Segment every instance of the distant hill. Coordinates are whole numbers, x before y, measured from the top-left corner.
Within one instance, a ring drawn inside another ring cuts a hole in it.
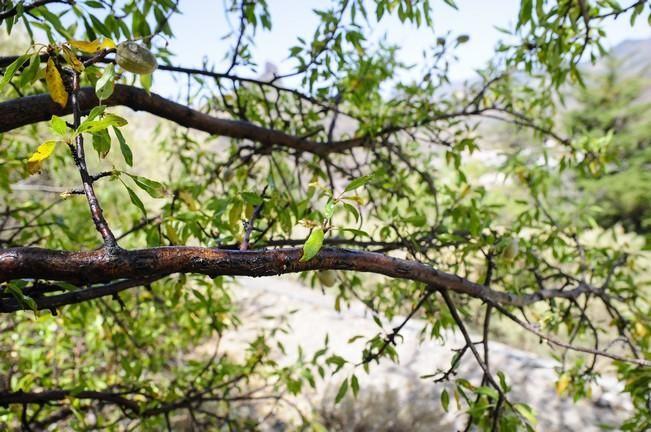
[[[610,52],[612,56],[622,61],[624,70],[640,74],[645,77],[651,78],[651,38],[647,39],[637,40],[626,40],[613,47]]]
[[[588,82],[590,74],[594,73],[598,74],[605,71],[609,62],[614,58],[619,65],[619,70],[623,78],[642,78],[643,84],[638,100],[641,102],[651,102],[651,38],[646,39],[626,40],[616,45],[610,51],[611,59],[606,58],[600,58],[594,66],[589,63],[584,67],[584,71],[587,72]]]

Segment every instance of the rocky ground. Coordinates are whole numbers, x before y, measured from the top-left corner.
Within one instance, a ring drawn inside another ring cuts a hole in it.
[[[368,422],[369,417],[388,418],[414,424],[409,430],[452,430],[463,426],[463,417],[457,412],[444,413],[440,408],[439,396],[444,386],[418,377],[448,368],[454,349],[464,345],[460,335],[449,332],[444,343],[428,340],[421,342],[418,335],[424,323],[413,319],[402,331],[404,339],[397,347],[400,358],[400,364],[384,361],[373,367],[368,375],[359,369],[357,373],[365,397],[356,402],[349,400],[335,406],[332,402],[332,395],[346,371],[318,384],[317,391],[307,395],[297,404],[333,418],[337,421],[346,421],[349,425],[337,428],[343,430],[360,422]],[[308,358],[321,347],[328,333],[330,350],[354,363],[359,362],[363,338],[354,343],[347,343],[355,335],[374,336],[379,330],[362,303],[354,303],[339,313],[334,310],[334,298],[316,289],[310,289],[290,277],[272,278],[241,278],[234,292],[243,310],[243,328],[223,341],[225,349],[233,353],[243,346],[247,334],[253,336],[260,326],[273,327],[278,322],[263,318],[273,316],[287,321],[292,332],[278,336],[286,349],[287,362],[294,360],[299,344]],[[593,387],[592,400],[573,403],[571,399],[557,397],[554,386],[557,377],[554,371],[555,362],[500,343],[491,343],[491,367],[505,373],[512,388],[511,400],[530,404],[535,410],[539,420],[537,429],[541,431],[598,431],[603,426],[616,427],[630,412],[630,402],[620,393],[621,387],[614,378],[605,376]],[[466,356],[459,375],[478,383],[482,372],[470,356]],[[356,430],[397,430],[384,421]],[[400,317],[384,327],[390,329],[401,321]]]

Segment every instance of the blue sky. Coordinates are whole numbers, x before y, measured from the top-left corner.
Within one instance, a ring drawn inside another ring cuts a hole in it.
[[[432,45],[436,37],[449,31],[456,35],[466,33],[471,39],[456,51],[459,60],[451,66],[451,80],[461,80],[472,78],[474,69],[483,65],[493,56],[495,44],[503,36],[494,26],[508,27],[512,25],[517,16],[519,0],[458,0],[459,11],[452,9],[441,0],[432,0],[434,11],[434,30],[400,23],[397,19],[389,20],[366,35],[367,39],[376,40],[386,32],[390,40],[401,47],[399,53],[400,59],[408,63],[419,63],[422,51]],[[170,22],[177,38],[169,41],[169,49],[177,55],[176,63],[185,66],[201,66],[204,56],[218,64],[228,50],[228,42],[221,39],[229,30],[229,23],[225,17],[223,0],[199,1],[180,1],[183,14],[174,16]],[[289,46],[295,45],[297,36],[310,37],[318,21],[311,9],[324,8],[332,3],[328,1],[286,0],[268,0],[273,27],[271,32],[260,32],[257,36],[254,58],[261,67],[267,62],[272,62],[280,68],[281,73],[291,71],[292,63],[286,60]],[[606,46],[612,46],[626,39],[651,38],[651,28],[643,14],[631,28],[626,15],[605,25],[608,36]],[[154,90],[168,96],[176,94],[179,86],[161,72],[157,72],[155,79]],[[237,17],[232,17],[231,25],[237,26]],[[228,62],[223,62],[224,70]]]

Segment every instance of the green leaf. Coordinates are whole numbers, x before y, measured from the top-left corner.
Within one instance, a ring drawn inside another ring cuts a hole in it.
[[[358,211],[352,204],[348,203],[343,203],[344,207],[350,215],[351,213],[355,219],[356,222],[360,222],[359,221],[360,216]]]
[[[331,197],[326,204],[324,214],[325,218],[329,220],[330,219],[332,218],[335,209],[336,203]]]
[[[104,130],[112,126],[115,127],[120,127],[125,125],[128,123],[127,120],[122,117],[118,116],[114,114],[109,113],[104,115],[101,119],[97,120],[86,120],[78,127],[77,132],[81,133],[85,132],[92,133]]]
[[[448,391],[445,389],[444,389],[441,394],[441,405],[445,412],[448,412],[449,406],[449,400],[450,402]]]
[[[476,393],[479,394],[487,396],[492,399],[497,400],[499,397],[499,392],[493,388],[485,386],[483,386],[476,389]]]
[[[150,94],[150,90],[152,85],[153,78],[153,74],[141,74],[140,76],[139,74],[139,79],[140,83],[147,94]]]
[[[335,404],[339,403],[345,396],[347,392],[348,388],[348,378],[344,379],[339,388],[335,398]]]
[[[500,384],[500,386],[503,391],[504,392],[508,392],[510,389],[506,381],[506,377],[502,371],[498,371],[497,374]]]
[[[243,208],[244,208],[243,203],[240,199],[234,202],[234,203],[229,212],[229,225],[233,231],[237,231],[240,226],[241,219]]]
[[[346,187],[344,192],[348,192],[356,189],[366,184],[373,179],[373,175],[366,175],[368,176],[363,176],[353,180]]]
[[[354,373],[351,378],[351,388],[354,396],[357,397],[360,388],[357,376]]]
[[[244,200],[254,206],[255,206],[259,205],[263,203],[263,199],[257,194],[252,192],[242,192],[241,195]]]
[[[532,0],[522,0],[520,4],[519,16],[517,26],[516,28],[520,28],[520,27],[531,19],[532,13],[533,4]]]
[[[108,154],[110,150],[111,146],[111,139],[106,129],[98,131],[92,134],[93,139],[92,143],[93,147],[97,152],[100,158],[101,159],[105,158]]]
[[[35,80],[37,75],[40,68],[40,56],[37,52],[36,54],[32,55],[28,66],[21,75],[20,82],[20,86],[23,87],[31,83]]]
[[[404,219],[405,221],[406,222],[412,225],[417,227],[421,227],[425,225],[426,223],[426,218],[424,215],[420,214],[415,214]]]
[[[37,305],[34,299],[24,294],[21,287],[17,284],[11,283],[6,286],[6,290],[12,295],[21,306],[30,308],[33,312],[37,310]]]
[[[102,21],[101,21],[94,15],[89,15],[90,18],[95,29],[105,36],[110,37],[111,33]]]
[[[68,127],[66,123],[62,118],[55,115],[53,115],[50,122],[52,130],[58,135],[60,136],[64,136],[66,135],[68,131]]]
[[[162,198],[165,194],[165,189],[164,185],[156,181],[140,176],[125,173],[132,178],[135,184],[150,195],[153,198]]]
[[[114,64],[111,63],[105,67],[101,77],[98,80],[95,86],[95,91],[97,96],[100,101],[109,98],[112,94],[114,90],[114,83],[115,79]]]
[[[533,426],[537,425],[537,420],[532,409],[532,408],[525,404],[519,403],[515,403],[514,406],[517,411]]]
[[[336,367],[333,373],[335,373],[342,369],[343,367],[347,362],[344,358],[338,355],[334,354],[333,354],[326,359],[326,364],[331,365],[335,365]]]
[[[29,57],[30,56],[26,54],[19,57],[13,62],[5,69],[5,73],[3,77],[0,81],[0,89],[1,91],[8,82],[12,79],[16,72],[18,68],[19,68],[26,62]]]
[[[93,107],[88,115],[85,120],[85,122],[88,121],[94,120],[94,119],[102,114],[103,114],[107,107],[104,105],[100,105]]]
[[[357,236],[367,237],[370,238],[370,235],[365,231],[353,228],[350,228],[343,227],[339,228],[336,228],[340,231],[347,232],[349,232]]]
[[[318,227],[313,229],[308,238],[303,246],[303,254],[300,260],[303,262],[308,261],[318,254],[318,253],[322,247],[324,236],[324,232],[322,227]]]
[[[144,205],[136,193],[129,187],[125,184],[123,183],[128,192],[131,202],[139,208],[143,214],[143,215],[146,219],[147,214]]]
[[[125,139],[123,135],[119,129],[113,126],[113,130],[118,140],[120,145],[120,149],[125,161],[129,166],[133,166],[133,156],[132,152]]]

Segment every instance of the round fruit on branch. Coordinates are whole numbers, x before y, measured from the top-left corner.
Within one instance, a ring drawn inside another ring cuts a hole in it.
[[[150,74],[157,68],[157,64],[155,56],[146,48],[133,41],[126,41],[119,44],[116,49],[116,63],[124,69],[130,72],[143,75]]]

